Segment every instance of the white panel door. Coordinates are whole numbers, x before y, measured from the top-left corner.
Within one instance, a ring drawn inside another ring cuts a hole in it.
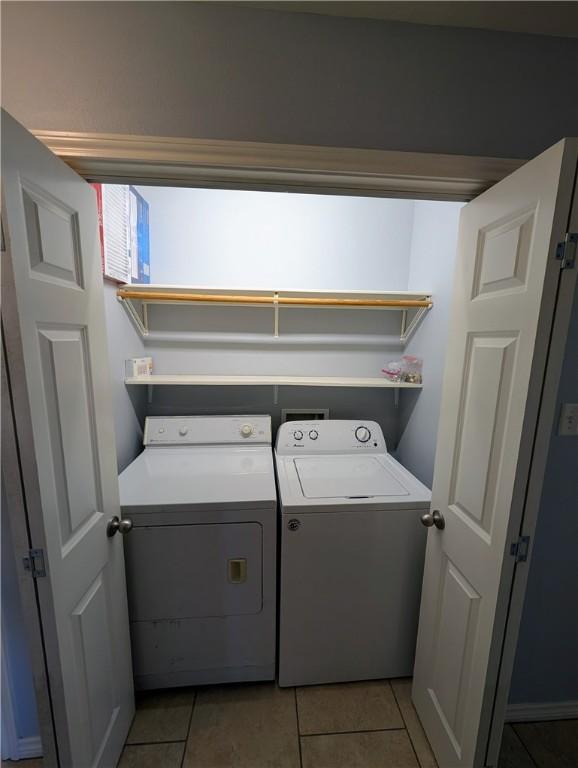
[[[125,575],[121,536],[106,537],[107,520],[119,512],[119,503],[95,196],[92,188],[4,112],[2,116],[3,223],[7,252],[3,278],[8,288],[3,314],[25,492],[34,546],[44,546],[48,573],[38,583],[60,765],[75,768],[110,768],[117,763],[134,711]],[[40,531],[42,543],[34,543],[34,528]]]
[[[432,510],[439,510],[445,519],[445,528],[431,527],[428,536],[412,697],[441,768],[484,766],[485,735],[482,725],[496,679],[490,679],[492,643],[503,629],[503,618],[497,619],[498,601],[507,579],[512,578],[514,560],[509,553],[514,524],[519,525],[539,398],[534,393],[540,389],[560,267],[555,257],[556,239],[565,231],[576,164],[575,148],[562,141],[465,206],[461,213],[452,316],[443,389],[432,496]]]

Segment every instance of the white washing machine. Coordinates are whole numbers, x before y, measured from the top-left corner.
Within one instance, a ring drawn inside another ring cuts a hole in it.
[[[426,536],[420,517],[430,504],[430,491],[388,454],[381,428],[374,422],[332,420],[309,422],[289,422],[282,425],[277,435],[276,462],[281,511],[279,685],[290,686],[406,676],[412,673],[415,647]]]
[[[135,686],[140,689],[186,685],[275,679],[276,654],[276,531],[277,501],[271,442],[271,420],[269,416],[211,417],[150,417],[146,419],[143,452],[119,477],[122,515],[133,523],[121,523],[121,530],[130,529],[124,541]]]

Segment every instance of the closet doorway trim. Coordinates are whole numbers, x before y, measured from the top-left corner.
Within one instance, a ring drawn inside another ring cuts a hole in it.
[[[178,186],[246,189],[460,201],[470,200],[521,166],[525,160],[514,159],[312,146],[129,135],[34,130],[34,135],[78,173],[90,181]]]

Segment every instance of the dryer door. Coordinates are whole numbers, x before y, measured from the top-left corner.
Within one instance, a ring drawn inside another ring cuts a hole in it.
[[[125,541],[125,549],[130,617],[132,621],[149,621],[209,617],[220,617],[260,613],[262,606],[262,527],[258,522],[242,523],[197,524],[135,527]]]

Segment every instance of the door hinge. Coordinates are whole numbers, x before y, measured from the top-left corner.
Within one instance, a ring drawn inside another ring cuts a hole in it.
[[[515,563],[522,562],[526,562],[528,554],[530,538],[529,536],[520,536],[517,541],[511,543],[510,551],[510,555],[515,556]]]
[[[556,257],[560,262],[560,269],[569,269],[574,268],[576,260],[576,255],[578,240],[578,232],[567,232],[564,241],[558,243],[556,250]]]
[[[29,572],[34,579],[46,576],[46,570],[45,566],[44,553],[43,549],[30,549],[27,557],[23,558],[24,569]]]

